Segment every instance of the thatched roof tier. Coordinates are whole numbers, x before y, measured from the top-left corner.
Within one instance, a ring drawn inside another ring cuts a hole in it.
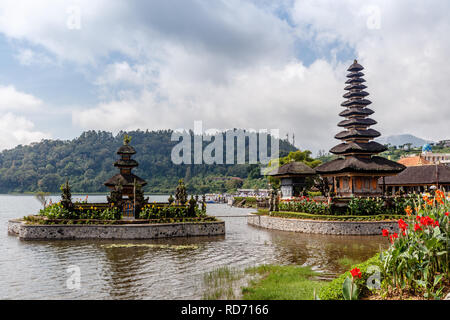
[[[368,116],[374,113],[375,112],[371,109],[367,108],[349,108],[339,113],[339,116],[346,117],[358,115],[356,116]]]
[[[276,177],[285,176],[311,176],[316,174],[315,170],[310,167],[304,163],[303,162],[293,161],[276,168],[267,174],[267,175]]]
[[[356,84],[365,82],[367,81],[362,78],[351,78],[349,79],[344,83],[347,84]]]
[[[387,148],[377,142],[371,141],[372,142],[364,143],[355,143],[357,142],[343,143],[338,145],[334,147],[330,150],[331,153],[340,155],[343,154],[357,153],[362,154],[362,153],[367,154],[372,154],[382,152],[386,150],[387,150]]]
[[[126,155],[127,154],[131,155],[136,154],[136,152],[134,148],[132,146],[128,145],[123,145],[117,150],[117,154],[122,154]]]
[[[377,123],[376,121],[370,118],[349,118],[351,119],[344,120],[338,123],[338,126],[341,127],[360,126],[368,126],[373,125]]]
[[[361,65],[357,63],[357,60],[354,60],[354,63],[351,65],[350,66],[347,70],[347,71],[352,72],[356,72],[360,71],[364,69]]]
[[[122,159],[118,159],[114,164],[115,167],[122,167],[127,168],[127,167],[131,168],[136,167],[138,166],[138,162],[132,159],[126,159],[128,160]]]
[[[363,90],[367,88],[367,86],[359,83],[354,83],[356,84],[351,84],[345,87],[344,90]]]
[[[373,174],[379,174],[383,175],[388,174],[395,174],[404,170],[405,166],[398,163],[379,156],[373,156],[369,158],[358,157],[354,157],[342,158],[333,160],[329,162],[323,164],[315,168],[317,173],[322,174],[356,173]]]
[[[347,100],[341,103],[341,106],[345,107],[356,106],[366,106],[372,103],[370,100],[364,99],[355,99],[351,100]]]
[[[345,77],[352,78],[359,78],[365,75],[363,74],[365,73],[359,72],[351,72]]]
[[[135,185],[134,184],[134,180],[136,179],[137,184],[144,186],[148,183],[147,182],[141,178],[133,174],[120,174],[120,173],[115,175],[109,179],[103,184],[108,187],[114,187],[120,183],[123,187],[127,187]]]
[[[394,176],[390,176],[385,178],[385,184],[395,186],[414,186],[444,184],[450,185],[450,167],[441,163],[440,165],[428,165],[414,166],[406,167],[406,169],[398,174]]]
[[[336,140],[337,139],[341,139],[362,138],[374,138],[378,137],[382,134],[376,130],[372,129],[362,130],[354,129],[350,129],[348,130],[342,131],[335,135]]]
[[[362,98],[369,95],[370,94],[364,91],[351,91],[344,94],[343,97],[348,99],[355,98]]]

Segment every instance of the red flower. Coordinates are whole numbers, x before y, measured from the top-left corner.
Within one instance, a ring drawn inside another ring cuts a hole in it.
[[[429,225],[431,226],[436,222],[433,219],[428,216],[424,217],[421,217],[420,219],[420,223],[425,226]]]
[[[391,243],[394,243],[394,240],[398,238],[398,234],[396,233],[395,233],[391,235],[390,238]]]
[[[449,216],[449,212],[445,212],[445,215],[448,216]]]
[[[406,222],[401,219],[400,218],[398,222],[399,228],[403,231],[405,231],[407,229],[408,225]]]
[[[383,237],[387,237],[389,235],[389,231],[386,229],[382,229],[382,233]]]
[[[357,277],[360,278],[361,278],[362,273],[361,273],[360,269],[356,268],[355,268],[351,270],[350,271],[350,272],[353,278]]]
[[[439,226],[439,223],[436,219],[434,222],[434,226]]]
[[[421,226],[419,224],[415,224],[414,227],[414,231],[422,230]]]

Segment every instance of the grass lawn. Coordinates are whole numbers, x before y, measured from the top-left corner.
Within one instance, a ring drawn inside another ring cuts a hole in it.
[[[242,289],[243,299],[250,300],[310,300],[314,299],[314,289],[317,294],[320,287],[324,286],[327,282],[323,281],[314,280],[314,276],[319,275],[308,267],[294,266],[285,266],[263,265],[256,267],[247,269],[245,273],[253,274],[257,274],[261,276],[258,280],[252,280],[248,286]]]

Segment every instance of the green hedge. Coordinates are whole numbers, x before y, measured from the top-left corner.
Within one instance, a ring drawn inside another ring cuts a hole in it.
[[[362,275],[360,279],[356,277],[355,281],[360,291],[359,297],[363,297],[370,294],[370,289],[368,288],[366,283],[368,279],[374,272],[368,272],[368,268],[371,266],[376,266],[380,268],[380,273],[382,267],[379,253],[362,263],[354,265],[348,269],[351,270],[355,268],[360,269]],[[343,283],[347,277],[352,277],[349,271],[346,272],[319,289],[319,295],[320,299],[325,300],[344,300],[343,293]]]
[[[307,219],[317,220],[334,221],[373,221],[396,220],[405,216],[402,215],[390,215],[386,214],[365,216],[351,216],[343,215],[339,216],[333,215],[320,215],[307,213],[297,212],[288,212],[282,211],[274,212],[270,212],[267,210],[261,209],[253,214],[262,215],[266,215],[270,216],[286,218]]]

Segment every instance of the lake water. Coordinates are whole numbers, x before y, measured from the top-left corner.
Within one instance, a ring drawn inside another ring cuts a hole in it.
[[[226,236],[165,239],[141,241],[21,241],[16,237],[7,234],[7,223],[9,219],[37,213],[42,205],[32,196],[0,195],[0,299],[201,299],[205,291],[204,274],[220,267],[227,266],[241,269],[262,264],[287,264],[308,265],[322,272],[325,277],[331,277],[348,269],[339,262],[343,259],[359,262],[366,259],[387,246],[386,240],[379,236],[330,236],[266,230],[248,226],[245,217],[252,209],[233,208],[223,204],[207,204],[207,214],[217,216],[240,216],[238,217],[222,217],[226,225]],[[72,273],[68,271],[68,266],[79,266],[81,277],[80,289],[68,289],[66,282]],[[167,244],[175,246],[151,247],[107,247],[112,244]],[[106,202],[105,196],[89,196],[89,202]],[[195,245],[194,249],[176,250],[176,245]],[[150,201],[166,201],[167,196],[151,196]],[[59,196],[54,196],[52,201],[59,201]],[[83,197],[74,194],[73,198]]]

